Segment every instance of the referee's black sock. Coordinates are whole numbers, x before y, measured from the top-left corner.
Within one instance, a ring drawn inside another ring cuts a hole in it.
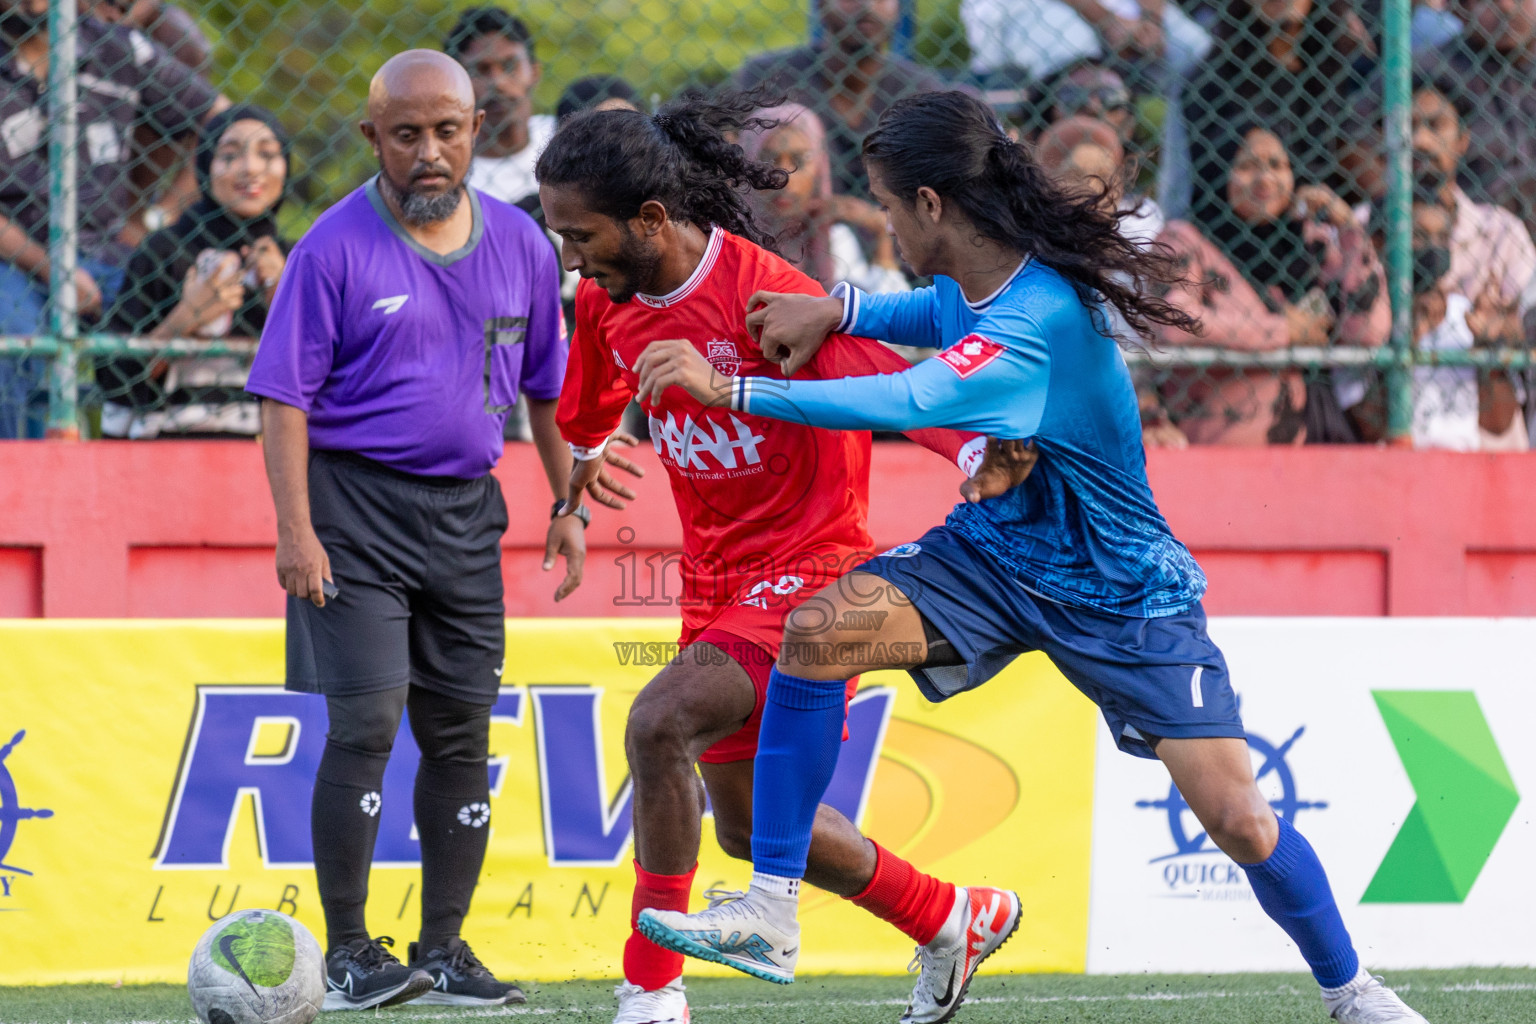
[[[487,763],[482,762],[422,758],[417,772],[414,795],[415,818],[421,845],[422,869],[422,927],[419,944],[423,953],[436,947],[441,948],[458,937],[480,874],[487,847],[490,817]]]
[[[327,740],[313,790],[311,824],[317,882],[327,929],[327,952],[348,942],[369,937],[365,922],[364,910],[381,806],[382,782],[389,753],[368,752]]]

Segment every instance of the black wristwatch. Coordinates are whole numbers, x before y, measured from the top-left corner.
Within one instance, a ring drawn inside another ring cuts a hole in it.
[[[572,514],[574,518],[580,520],[584,528],[590,525],[591,517],[591,510],[584,504],[577,507]],[[554,502],[551,513],[551,519],[556,519],[567,500],[559,499]]]

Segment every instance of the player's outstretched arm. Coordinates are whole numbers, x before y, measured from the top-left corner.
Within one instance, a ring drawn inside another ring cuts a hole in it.
[[[1044,407],[1050,369],[1042,349],[1014,352],[1000,346],[981,364],[959,372],[943,357],[928,359],[899,373],[847,377],[835,380],[785,380],[757,377],[722,377],[687,340],[664,340],[650,343],[636,364],[640,394],[655,403],[669,386],[681,386],[705,405],[728,405],[733,410],[835,430],[874,430],[908,432],[922,428],[944,427],[1006,438],[1029,438],[1037,430]]]
[[[834,333],[851,334],[919,348],[937,347],[942,344],[937,315],[937,294],[932,287],[896,294],[869,296],[843,282],[828,297],[763,290],[755,293],[747,302],[746,324],[767,358],[779,363],[787,378],[813,358],[827,337]]]
[[[652,343],[644,350],[636,367],[641,395],[650,395],[654,404],[668,387],[679,385],[704,404],[722,404],[729,399],[738,411],[761,412],[755,407],[749,410],[736,403],[742,381],[761,382],[767,387],[794,385],[830,385],[842,390],[863,386],[877,388],[889,398],[900,391],[891,384],[907,377],[922,366],[896,374],[880,374],[827,381],[776,381],[763,378],[723,378],[688,341],[670,340]],[[961,494],[969,503],[995,497],[1025,481],[1039,456],[1033,444],[1024,441],[988,439],[982,463],[961,486]],[[837,429],[872,429],[859,423],[828,422],[814,414],[796,415],[793,402],[775,411],[771,401],[765,403],[769,407],[760,414]],[[977,406],[974,400],[963,395],[948,403],[948,411],[936,410],[940,417],[962,418],[965,405]],[[829,409],[824,401],[814,404],[821,417],[845,417],[853,414],[852,410]],[[983,429],[972,424],[943,422],[917,425]],[[903,426],[880,426],[875,429],[911,430]],[[942,387],[950,384],[942,375],[937,380]],[[995,381],[989,392],[995,396],[999,391]]]
[[[929,359],[899,373],[828,380],[778,380],[756,377],[734,377],[730,405],[733,410],[831,429],[902,431],[936,427],[967,430],[998,438],[1031,438],[1039,427],[1049,379],[1048,364],[1004,349],[1000,356],[962,376],[942,356]]]

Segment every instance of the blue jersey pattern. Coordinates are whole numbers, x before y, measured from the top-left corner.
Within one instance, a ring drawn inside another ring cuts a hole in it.
[[[839,284],[846,311],[839,330],[907,345],[947,348],[944,353],[897,374],[827,380],[736,379],[731,402],[737,410],[834,429],[898,431],[924,427],[971,429],[999,438],[1032,438],[1041,456],[1028,480],[1008,493],[978,504],[957,504],[946,523],[1005,566],[1026,588],[1052,601],[1123,615],[1149,618],[1180,614],[1198,603],[1206,588],[1205,575],[1189,552],[1172,534],[1154,501],[1147,477],[1138,406],[1129,373],[1115,342],[1098,330],[1093,312],[1059,273],[1031,259],[990,299],[969,304],[955,281],[939,276],[933,286],[913,292],[871,296]]]

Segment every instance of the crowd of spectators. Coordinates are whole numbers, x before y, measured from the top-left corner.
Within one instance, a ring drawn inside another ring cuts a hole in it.
[[[970,55],[966,72],[947,75],[906,55],[903,0],[817,0],[806,44],[747,57],[723,85],[761,91],[766,127],[738,140],[750,155],[789,171],[788,188],[755,198],[757,217],[778,237],[781,254],[827,286],[845,279],[872,293],[914,287],[867,192],[858,146],[890,104],[916,92],[960,87],[986,97],[1008,131],[1031,142],[1046,172],[1095,193],[1118,211],[1128,240],[1170,248],[1188,272],[1167,299],[1203,321],[1199,335],[1169,329],[1142,340],[1114,323],[1128,349],[1201,350],[1183,366],[1135,369],[1149,445],[1371,442],[1385,438],[1385,384],[1369,365],[1328,369],[1222,365],[1220,354],[1386,345],[1393,320],[1382,253],[1385,242],[1380,5],[1364,0],[963,0],[959,11]],[[240,344],[255,344],[290,241],[279,236],[276,218],[296,171],[288,124],[259,107],[232,104],[212,85],[212,49],[189,13],[158,0],[104,1],[81,8],[78,305],[86,328],[161,339],[229,340],[225,350],[207,355],[116,357],[98,363],[102,434],[115,437],[250,436],[257,426],[242,389]],[[1412,344],[1423,352],[1531,346],[1536,327],[1536,0],[1419,0],[1414,10]],[[649,108],[658,98],[599,68],[563,86],[553,112],[535,105],[544,72],[535,29],[514,9],[486,5],[462,11],[441,46],[468,70],[485,119],[468,183],[540,218],[534,162],[565,116],[592,107]],[[16,337],[47,331],[49,295],[46,0],[0,0],[0,141],[9,157],[0,176],[0,334]],[[1417,446],[1474,450],[1526,450],[1536,403],[1525,372],[1422,365],[1415,370],[1412,439]],[[39,436],[45,410],[47,360],[0,355],[0,437]],[[509,437],[526,430],[514,415]]]

